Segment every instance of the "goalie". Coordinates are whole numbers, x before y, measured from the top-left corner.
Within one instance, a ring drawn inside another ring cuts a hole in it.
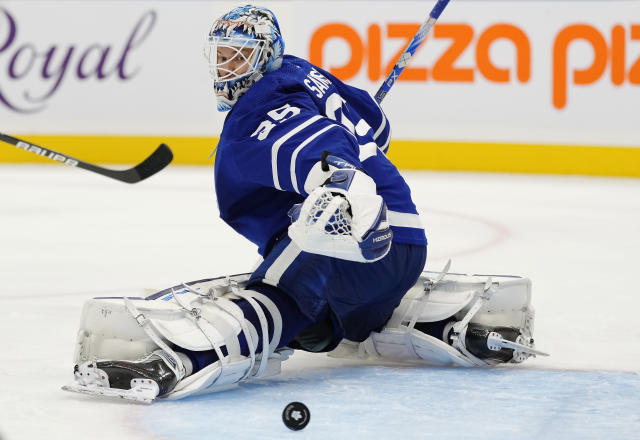
[[[388,120],[368,92],[346,85],[327,72],[299,58],[283,54],[284,44],[275,15],[265,7],[245,6],[234,9],[213,23],[205,49],[220,111],[228,111],[217,150],[215,165],[215,186],[221,218],[243,236],[257,245],[263,261],[252,274],[197,281],[173,287],[146,298],[95,299],[85,303],[78,338],[74,383],[64,389],[92,394],[117,396],[149,402],[158,396],[174,398],[218,390],[239,382],[280,372],[280,364],[294,349],[352,357],[415,360],[438,364],[481,365],[521,361],[535,353],[532,338],[533,311],[530,306],[530,286],[526,279],[506,277],[495,278],[423,273],[428,243],[407,183],[386,156],[391,134]]]

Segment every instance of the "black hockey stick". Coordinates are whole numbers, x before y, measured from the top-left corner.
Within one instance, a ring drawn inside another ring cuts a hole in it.
[[[133,168],[125,170],[114,170],[101,167],[54,151],[16,138],[2,133],[0,133],[0,140],[24,150],[55,161],[63,163],[67,165],[84,169],[127,183],[137,183],[155,174],[167,166],[173,160],[173,154],[169,147],[163,143],[148,157],[142,162]]]

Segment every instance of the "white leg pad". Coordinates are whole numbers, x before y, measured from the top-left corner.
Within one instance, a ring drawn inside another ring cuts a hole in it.
[[[373,332],[368,339],[361,343],[345,340],[333,351],[328,356],[339,358],[353,358],[366,360],[381,359],[403,362],[417,362],[440,366],[452,365],[467,366],[474,364],[457,350],[444,342],[414,329],[393,329],[385,328],[382,332]]]
[[[186,286],[153,300],[116,298],[93,299],[86,302],[83,309],[74,360],[77,365],[98,359],[125,360],[139,359],[160,348],[171,353],[172,348],[179,347],[194,351],[215,350],[218,354],[219,360],[194,374],[180,380],[174,390],[163,397],[173,399],[225,389],[241,381],[278,374],[282,363],[293,351],[286,349],[276,350],[281,336],[282,322],[280,314],[274,303],[261,293],[242,289],[246,274],[235,278],[220,278]],[[249,321],[245,320],[242,311],[231,298],[245,298],[255,310],[260,320],[260,328],[256,329]],[[249,356],[241,355],[238,336],[243,332],[250,351]],[[267,318],[260,304],[264,306],[274,326],[273,339],[268,338]],[[257,353],[256,349],[259,334],[263,341],[264,352]],[[177,358],[176,372],[184,371],[181,361]],[[221,349],[223,345],[228,352],[225,356]]]
[[[385,359],[408,362],[420,361],[428,364],[470,366],[488,364],[465,351],[461,351],[440,339],[428,335],[415,328],[416,323],[424,323],[440,321],[449,318],[459,322],[470,316],[469,322],[492,327],[511,327],[520,329],[523,335],[531,338],[533,330],[534,311],[531,305],[531,281],[525,278],[511,276],[489,275],[440,274],[433,272],[424,272],[417,283],[407,293],[382,331],[372,333],[368,339],[361,343],[344,340],[329,356],[333,357],[371,359]]]

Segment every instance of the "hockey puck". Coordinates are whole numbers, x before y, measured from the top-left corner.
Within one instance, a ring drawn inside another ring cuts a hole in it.
[[[307,406],[300,402],[292,402],[287,404],[282,413],[282,419],[285,425],[290,429],[296,431],[304,429],[308,424],[310,420],[310,412]]]

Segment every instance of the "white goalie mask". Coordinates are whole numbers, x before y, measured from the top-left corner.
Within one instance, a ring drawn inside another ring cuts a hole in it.
[[[229,110],[235,103],[241,94],[245,91],[262,76],[261,68],[261,61],[264,51],[265,42],[257,39],[240,39],[232,37],[220,37],[210,36],[208,44],[205,50],[205,55],[208,61],[210,74],[214,82],[215,91],[219,109],[223,111]]]
[[[209,37],[209,50],[207,56],[209,63],[211,77],[217,82],[226,82],[242,78],[258,71],[258,64],[264,50],[264,41],[256,39],[239,39],[231,37]]]
[[[209,70],[214,82],[214,88],[218,104],[218,111],[229,111],[244,93],[267,72],[278,69],[281,65],[284,45],[276,19],[268,9],[248,5],[234,9],[215,21],[208,36],[204,54],[209,64]]]

